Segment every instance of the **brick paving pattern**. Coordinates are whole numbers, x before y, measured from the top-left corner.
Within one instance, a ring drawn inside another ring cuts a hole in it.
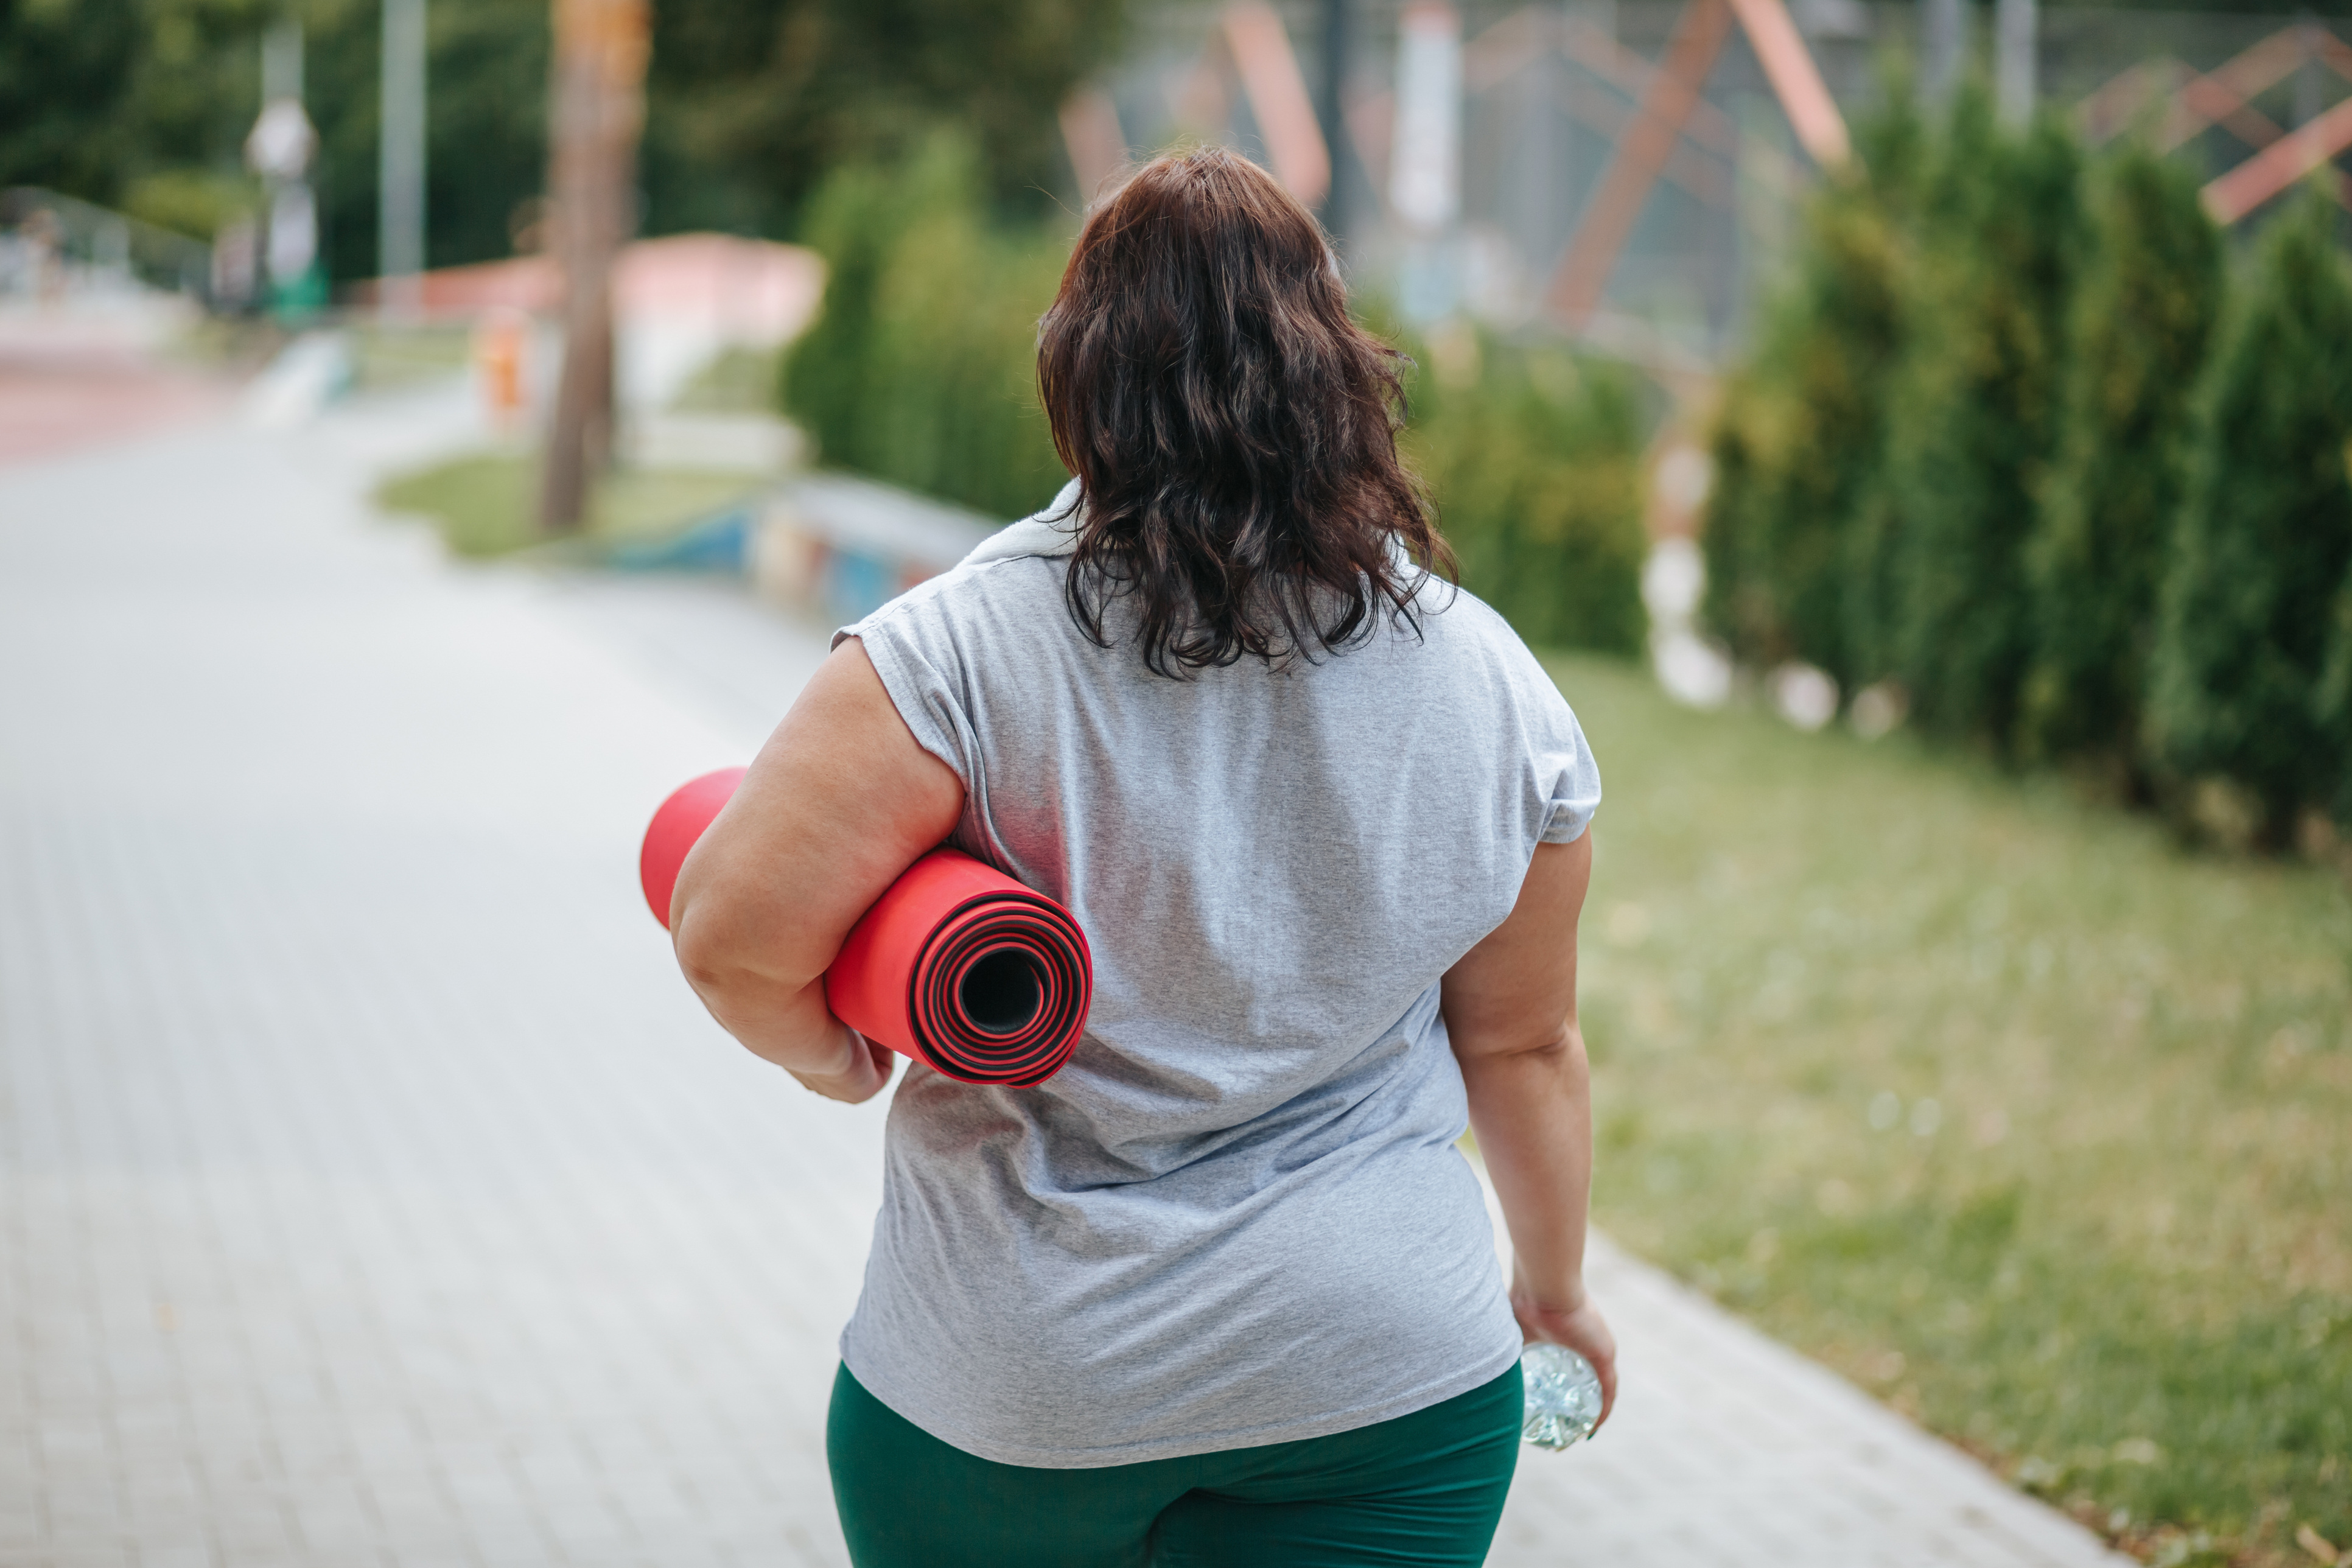
[[[635,889],[634,837],[667,786],[749,754],[822,651],[822,639],[708,584],[572,582],[445,565],[420,534],[366,515],[365,469],[430,433],[431,417],[349,411],[294,436],[197,430],[0,471],[0,1563],[13,1568],[843,1564],[821,1454],[834,1338],[855,1297],[877,1187],[881,1109],[821,1103],[723,1038],[686,993]],[[1633,1261],[1604,1252],[1596,1272],[1626,1344],[1628,1394],[1618,1423],[1588,1450],[1526,1458],[1495,1563],[2081,1565],[2112,1562],[2084,1534],[1844,1386]]]

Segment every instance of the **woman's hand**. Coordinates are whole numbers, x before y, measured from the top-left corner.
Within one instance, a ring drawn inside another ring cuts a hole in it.
[[[1591,1166],[1590,1068],[1576,1014],[1576,929],[1593,864],[1591,833],[1570,843],[1538,847],[1511,914],[1446,973],[1442,995],[1444,1016],[1461,1070],[1478,1149],[1500,1205],[1514,1255],[1513,1309],[1527,1339],[1564,1344],[1591,1362],[1602,1386],[1604,1421],[1615,1402],[1616,1376],[1614,1340],[1581,1285]]]
[[[1539,1300],[1522,1277],[1514,1279],[1510,1299],[1514,1313],[1528,1342],[1549,1342],[1561,1345],[1580,1354],[1593,1368],[1602,1390],[1602,1409],[1594,1429],[1605,1424],[1613,1408],[1617,1390],[1616,1347],[1613,1336],[1594,1302],[1587,1296],[1572,1306],[1551,1305]]]
[[[887,1047],[868,1039],[835,1020],[844,1039],[841,1069],[831,1073],[791,1068],[791,1075],[804,1087],[826,1098],[851,1104],[861,1103],[880,1091],[890,1081],[896,1063],[895,1054]]]

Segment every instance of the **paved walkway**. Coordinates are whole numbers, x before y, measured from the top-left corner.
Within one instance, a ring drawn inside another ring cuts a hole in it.
[[[142,364],[79,364],[68,369],[27,363],[0,351],[0,462],[114,442],[130,434],[194,423],[215,417],[231,405],[235,389],[222,380]]]
[[[342,414],[293,436],[207,429],[0,471],[0,1563],[14,1568],[842,1564],[820,1448],[833,1338],[854,1300],[877,1190],[880,1105],[848,1110],[813,1099],[721,1037],[680,984],[634,888],[634,840],[650,805],[682,776],[749,755],[822,647],[720,588],[688,583],[562,583],[446,566],[418,533],[370,520],[358,500],[365,468],[436,434],[423,407],[410,416]],[[1509,1564],[2086,1565],[2109,1562],[2082,1532],[1646,1268],[1603,1252],[1598,1284],[1626,1343],[1622,1415],[1589,1450],[1527,1457],[1494,1561]]]
[[[104,446],[219,418],[232,406],[239,378],[223,366],[206,367],[173,353],[202,314],[188,300],[142,290],[128,294],[102,288],[38,300],[0,290],[0,465]]]

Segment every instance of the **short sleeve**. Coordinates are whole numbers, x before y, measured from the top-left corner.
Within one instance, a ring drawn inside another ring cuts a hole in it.
[[[1599,769],[1579,722],[1566,701],[1555,690],[1551,693],[1553,711],[1539,721],[1540,735],[1530,739],[1535,776],[1545,799],[1545,809],[1538,838],[1542,843],[1563,844],[1573,842],[1585,832],[1601,802],[1601,789]]]
[[[968,791],[973,788],[980,765],[980,751],[972,721],[965,662],[952,621],[939,602],[939,587],[947,578],[933,578],[870,615],[834,633],[833,647],[852,637],[859,639],[893,703],[920,747],[952,768]]]
[[[1601,784],[1598,765],[1578,719],[1554,680],[1516,635],[1505,630],[1500,634],[1507,642],[1504,658],[1520,723],[1527,808],[1537,843],[1571,843],[1585,832],[1601,802]]]

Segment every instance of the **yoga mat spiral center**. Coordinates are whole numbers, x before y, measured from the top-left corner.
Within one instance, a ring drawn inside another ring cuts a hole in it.
[[[982,956],[964,973],[959,987],[959,999],[963,1015],[982,1032],[999,1036],[1019,1034],[1035,1018],[1042,1005],[1046,981],[1036,957],[1024,949],[1002,948]]]

